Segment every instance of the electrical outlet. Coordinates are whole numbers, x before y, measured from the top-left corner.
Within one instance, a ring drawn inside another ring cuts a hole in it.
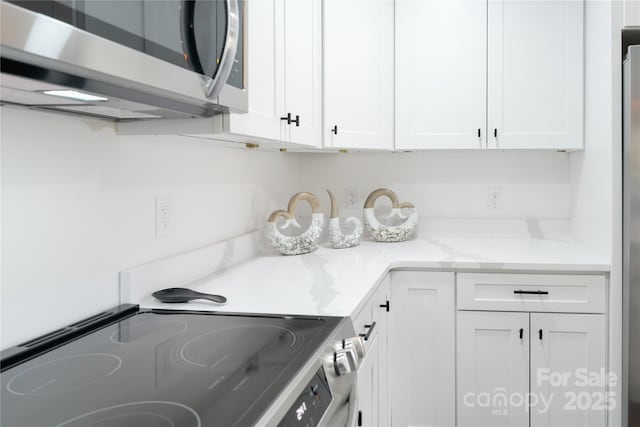
[[[174,224],[174,215],[173,198],[169,197],[156,197],[155,216],[156,221],[155,234],[156,238],[167,238],[171,236]]]
[[[352,209],[361,207],[360,192],[357,186],[345,186],[345,200],[346,208]]]
[[[501,210],[503,205],[503,199],[502,195],[503,195],[502,187],[489,187],[488,192],[487,202],[487,206],[489,210]]]

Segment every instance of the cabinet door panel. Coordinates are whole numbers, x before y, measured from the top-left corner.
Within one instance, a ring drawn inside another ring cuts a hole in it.
[[[553,0],[549,1],[517,0],[489,0],[488,20],[488,148],[542,148],[577,149],[583,147],[583,64],[584,38],[583,34],[584,6],[582,1]]]
[[[397,0],[396,8],[396,149],[463,148],[485,148],[486,119],[487,3],[483,1],[468,0]],[[478,138],[478,129],[482,133]]]
[[[285,15],[285,66],[285,113],[291,113],[293,117],[299,116],[299,127],[294,124],[286,126],[288,139],[290,142],[319,147],[321,143],[322,129],[322,54],[321,50],[322,42],[321,38],[322,34],[322,7],[321,2],[313,0],[284,0]]]
[[[531,391],[534,396],[543,395],[545,401],[551,401],[551,405],[547,407],[541,403],[531,409],[531,427],[571,427],[604,426],[607,411],[595,407],[599,402],[606,403],[601,400],[607,388],[595,382],[591,385],[584,384],[584,380],[589,374],[600,375],[606,368],[605,315],[588,315],[550,314],[531,313]],[[566,381],[559,379],[563,375]]]
[[[391,273],[392,306],[390,313],[390,330],[389,337],[392,426],[455,426],[455,356],[454,337],[455,333],[454,282],[454,273],[441,273],[400,271]]]
[[[385,427],[391,426],[390,398],[389,367],[388,358],[389,358],[388,335],[389,326],[388,319],[388,313],[383,306],[391,299],[390,290],[390,278],[388,275],[379,288],[376,294],[378,315],[378,376],[379,383],[378,390],[378,426]]]
[[[393,27],[394,11],[393,0],[364,1],[360,0],[324,0],[324,79],[325,145],[333,147],[375,149],[393,149]],[[330,132],[336,126],[337,133]]]
[[[379,341],[377,336],[372,341],[367,354],[359,368],[358,373],[358,409],[362,414],[362,426],[369,427],[376,427],[379,425],[378,416],[378,403],[379,383],[378,360]]]
[[[275,140],[281,140],[281,117],[284,110],[284,70],[283,45],[284,41],[283,20],[283,5],[282,0],[265,0],[246,4],[248,17],[247,34],[247,41],[250,47],[248,51],[248,89],[250,94],[247,114],[231,114],[229,122],[229,132],[231,133]]]
[[[459,311],[457,315],[457,427],[498,427],[502,426],[517,427],[527,427],[529,423],[529,416],[525,402],[529,387],[529,313],[512,313]],[[509,397],[513,395],[523,399],[520,405],[517,400],[512,406],[496,398],[500,395]]]

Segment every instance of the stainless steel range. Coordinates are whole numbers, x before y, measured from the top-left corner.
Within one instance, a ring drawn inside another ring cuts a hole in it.
[[[255,315],[166,310],[142,310],[136,305],[124,305],[2,352],[1,425],[6,426],[188,426],[246,426],[250,425],[307,426],[351,426],[355,424],[356,386],[356,368],[364,348],[348,318]]]

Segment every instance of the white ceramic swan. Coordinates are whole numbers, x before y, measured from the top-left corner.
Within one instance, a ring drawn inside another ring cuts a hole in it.
[[[344,221],[352,228],[352,232],[346,235],[342,233],[340,226],[340,220],[338,214],[337,204],[334,196],[330,190],[327,190],[331,201],[331,214],[329,222],[329,242],[333,248],[338,249],[353,247],[359,244],[363,228],[360,219],[356,217],[349,217]]]
[[[367,198],[364,205],[364,223],[372,237],[379,242],[397,242],[404,241],[410,238],[414,235],[416,230],[418,217],[417,210],[413,204],[407,202],[399,203],[396,195],[393,191],[383,188],[373,191]],[[396,226],[388,226],[379,222],[375,216],[374,211],[374,205],[376,200],[383,195],[392,201],[392,209],[388,218],[396,217],[407,220],[401,224]],[[407,215],[402,212],[403,208]]]
[[[269,216],[265,231],[268,242],[283,255],[295,255],[307,253],[316,249],[319,240],[322,234],[324,223],[324,215],[320,209],[320,201],[313,193],[301,192],[296,194],[290,199],[287,210],[276,210]],[[298,202],[302,200],[307,201],[311,205],[312,211],[312,220],[308,229],[298,236],[287,236],[281,233],[278,228],[277,221],[278,217],[282,217],[286,220],[281,228],[285,229],[292,225],[300,229],[300,226],[295,219],[295,210]]]

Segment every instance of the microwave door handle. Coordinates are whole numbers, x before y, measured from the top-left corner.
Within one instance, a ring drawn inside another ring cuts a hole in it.
[[[185,61],[189,64],[192,70],[200,74],[204,73],[196,48],[194,22],[194,17],[195,7],[194,0],[184,0],[181,2],[180,13],[181,26],[180,27],[184,57]]]
[[[203,89],[206,97],[215,102],[217,102],[216,98],[226,83],[231,71],[237,50],[239,33],[240,33],[240,21],[238,0],[225,0],[227,17],[226,15],[227,28],[224,46],[219,66],[214,76],[203,76]],[[205,74],[196,50],[194,20],[195,2],[199,0],[182,0],[181,7],[181,28],[184,52],[187,57],[185,58],[192,66],[195,71],[201,74]]]
[[[206,79],[204,86],[205,94],[209,99],[215,100],[226,83],[232,69],[235,58],[238,45],[238,40],[240,32],[240,12],[238,0],[225,0],[226,4],[227,17],[227,29],[224,47],[220,62],[220,65],[212,79]]]

